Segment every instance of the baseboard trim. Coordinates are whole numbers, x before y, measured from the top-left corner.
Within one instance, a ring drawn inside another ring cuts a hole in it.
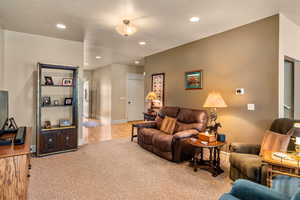
[[[128,121],[125,119],[121,119],[119,120],[111,120],[111,124],[118,124],[125,123]]]

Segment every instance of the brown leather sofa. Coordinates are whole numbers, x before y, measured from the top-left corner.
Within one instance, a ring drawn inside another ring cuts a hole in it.
[[[206,110],[199,110],[183,108],[175,107],[163,107],[159,112],[157,117],[155,121],[141,124],[138,125],[138,144],[142,147],[162,157],[175,162],[179,162],[185,160],[183,155],[189,155],[184,153],[185,149],[181,143],[182,140],[197,135],[200,131],[204,131],[207,125],[208,117]],[[172,117],[177,119],[175,130],[172,136],[159,130],[163,119],[165,116]]]

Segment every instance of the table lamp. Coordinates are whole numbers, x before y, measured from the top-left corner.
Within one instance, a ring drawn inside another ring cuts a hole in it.
[[[150,109],[149,107],[148,112],[153,112],[153,102],[156,100],[158,100],[158,98],[155,92],[152,91],[148,93],[146,97],[146,100],[149,101],[150,101]]]
[[[210,92],[203,106],[205,108],[211,108],[210,114],[209,119],[210,117],[210,131],[214,131],[217,136],[218,128],[221,127],[221,124],[216,122],[217,120],[217,108],[223,108],[227,107],[227,105],[223,99],[220,93],[214,92]]]
[[[294,123],[293,130],[293,135],[296,139],[295,146],[295,151],[297,152],[297,156],[300,156],[300,123]]]

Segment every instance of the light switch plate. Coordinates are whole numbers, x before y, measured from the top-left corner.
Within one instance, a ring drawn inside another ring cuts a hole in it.
[[[247,109],[250,111],[254,111],[255,109],[255,104],[247,104]]]

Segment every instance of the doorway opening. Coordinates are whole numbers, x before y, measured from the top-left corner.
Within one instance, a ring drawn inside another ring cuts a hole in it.
[[[288,60],[286,59],[284,62],[284,106],[283,104],[284,110],[284,117],[287,118],[293,119],[294,117],[294,111],[295,93],[295,82],[294,84],[295,77],[295,65],[294,61]]]

